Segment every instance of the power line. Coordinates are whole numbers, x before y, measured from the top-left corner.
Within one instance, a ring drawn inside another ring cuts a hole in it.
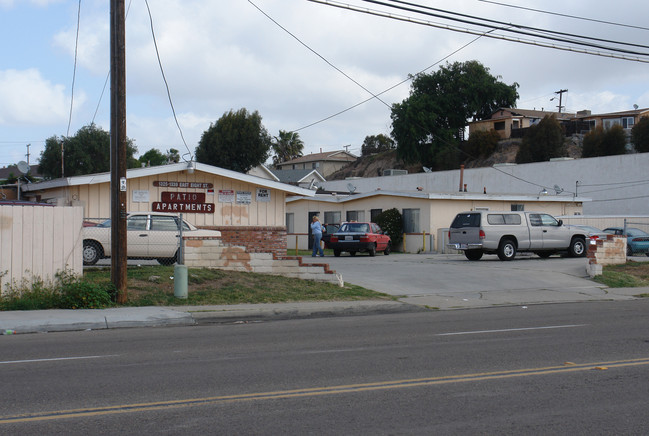
[[[169,86],[165,75],[160,56],[155,35],[152,15],[149,7],[148,0],[145,0],[145,2],[150,20],[150,26],[152,35],[157,58],[160,69],[162,76],[166,89],[168,98],[175,122],[178,129],[180,133],[181,138],[184,144],[187,149],[191,159],[193,156],[186,142],[180,125],[178,121],[173,103],[170,92]]]
[[[387,103],[381,99],[375,94],[343,71],[313,49],[284,27],[266,13],[250,0],[248,0],[250,4],[254,6],[258,10],[265,16],[284,31],[296,40],[302,45],[321,59],[326,63],[372,96],[372,98],[377,99],[387,107],[390,108],[391,106]]]
[[[511,5],[499,2],[487,0],[477,0],[485,3],[489,3],[501,6],[518,9],[525,10],[551,15],[558,16],[580,20],[594,22],[616,26],[639,29],[642,30],[649,30],[649,28],[640,26],[619,23],[596,19],[589,18],[566,14],[525,7],[518,5]]]
[[[380,17],[446,30],[475,35],[483,35],[489,38],[539,47],[590,55],[643,63],[649,63],[649,59],[645,59],[638,57],[633,57],[623,53],[623,50],[612,48],[607,48],[608,52],[595,51],[591,49],[575,47],[544,42],[531,39],[516,38],[500,34],[493,33],[487,34],[483,31],[473,29],[447,25],[402,15],[397,15],[387,12],[359,7],[330,0],[307,0],[312,2]],[[493,30],[503,30],[499,28],[493,28]]]
[[[644,48],[649,48],[649,46],[638,44],[599,38],[545,29],[484,18],[475,16],[413,3],[400,0],[385,0],[393,3],[402,4],[419,8],[470,19],[483,21],[486,23],[492,23],[498,25],[495,27],[489,24],[460,19],[455,19],[444,15],[428,13],[423,12],[416,9],[404,8],[387,4],[381,1],[375,0],[362,0],[362,1],[405,10],[424,14],[436,17],[469,24],[497,28],[516,33],[561,41],[563,40],[511,29],[513,28],[522,29],[549,34],[574,37],[582,39],[630,46]],[[573,43],[582,44],[578,41],[570,40]],[[502,28],[502,26],[507,26],[507,28]]]
[[[77,23],[75,43],[73,75],[71,89],[71,97],[70,106],[69,117],[66,136],[70,137],[69,136],[71,124],[73,110],[74,96],[74,92],[76,77],[77,62],[78,48],[79,35],[80,25],[81,0],[79,0],[78,4]]]

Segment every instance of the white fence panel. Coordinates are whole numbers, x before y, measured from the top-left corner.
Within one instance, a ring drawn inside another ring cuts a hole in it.
[[[79,207],[17,206],[2,205],[0,209],[0,292],[5,290],[7,284],[29,284],[36,278],[48,282],[54,279],[56,273],[67,270],[77,275],[82,275],[82,237],[83,209]]]

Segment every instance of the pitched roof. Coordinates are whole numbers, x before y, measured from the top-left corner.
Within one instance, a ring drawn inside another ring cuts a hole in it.
[[[625,111],[608,113],[598,114],[577,114],[576,118],[591,118],[598,117],[596,118],[603,117],[601,118],[608,117],[633,116],[649,112],[649,108],[645,108],[643,109],[634,109]]]
[[[309,177],[312,176],[319,181],[325,181],[324,177],[315,169],[307,169],[285,170],[280,170],[273,169],[269,170],[283,183],[297,183],[306,182],[310,181]]]
[[[514,116],[522,116],[528,118],[542,118],[547,115],[554,116],[558,118],[571,118],[575,116],[575,113],[570,113],[550,111],[544,111],[524,109],[512,108],[500,108],[492,113],[492,118],[499,118],[493,116],[501,111],[505,111],[509,112]]]
[[[342,150],[338,150],[340,151],[317,153],[311,153],[307,155],[296,158],[279,164],[281,166],[291,164],[312,162],[323,161],[336,161],[351,162],[356,160],[357,156]]]
[[[276,190],[285,192],[290,194],[312,196],[313,191],[284,183],[217,167],[211,165],[194,162],[191,162],[195,171],[201,171],[210,174],[237,180]],[[111,173],[99,173],[72,177],[63,178],[28,184],[22,186],[23,191],[35,191],[60,187],[96,184],[110,182],[111,177]],[[137,178],[184,171],[188,169],[188,162],[182,162],[173,164],[140,168],[128,169],[126,175],[127,179],[133,179]]]

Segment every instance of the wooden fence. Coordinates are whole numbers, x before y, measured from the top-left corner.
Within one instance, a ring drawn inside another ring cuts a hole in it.
[[[47,283],[53,280],[58,272],[67,270],[74,274],[82,275],[82,235],[83,209],[79,207],[23,206],[4,206],[0,207],[0,292],[6,291],[6,285],[13,284],[19,286],[31,284],[36,279]]]

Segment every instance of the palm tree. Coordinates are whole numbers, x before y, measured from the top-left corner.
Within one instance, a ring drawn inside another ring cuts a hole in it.
[[[294,132],[279,130],[279,137],[274,137],[272,144],[272,148],[274,153],[273,160],[273,165],[277,166],[279,164],[302,156],[302,151],[304,147],[303,141],[299,137],[298,132]]]

